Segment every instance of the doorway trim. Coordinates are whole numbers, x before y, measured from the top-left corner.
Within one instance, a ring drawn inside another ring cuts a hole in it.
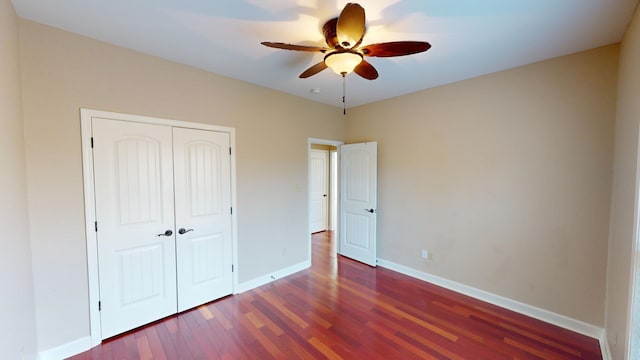
[[[631,247],[631,252],[629,282],[627,317],[626,337],[625,341],[626,345],[626,359],[632,359],[635,351],[640,352],[640,341],[634,341],[634,336],[639,336],[636,324],[640,324],[640,299],[636,295],[640,290],[640,147],[636,154],[637,158],[636,169],[636,182],[634,200],[634,214],[633,235]]]
[[[312,261],[312,240],[310,224],[311,214],[311,205],[310,201],[311,191],[311,173],[310,164],[311,148],[312,144],[335,146],[337,148],[338,158],[339,162],[340,146],[345,144],[343,141],[314,138],[308,138],[307,147],[307,194],[306,198],[307,204],[307,214],[308,256],[308,261],[310,265]],[[340,187],[338,183],[337,190],[336,188],[338,204],[337,210],[339,214]],[[339,215],[338,218],[338,223],[335,227],[336,235],[338,235],[339,229]],[[339,172],[339,165],[338,170]],[[339,176],[338,181],[339,183]]]
[[[93,155],[91,143],[92,139],[92,118],[102,118],[125,121],[213,131],[229,133],[231,152],[231,202],[233,210],[231,215],[232,229],[231,238],[232,242],[233,288],[233,294],[237,293],[238,281],[237,207],[236,168],[236,151],[235,128],[175,120],[88,109],[80,108],[81,130],[81,140],[83,176],[85,231],[87,258],[88,297],[89,303],[91,348],[102,343],[100,314],[98,306],[100,298],[99,289],[98,254],[96,230],[94,169],[93,164]]]
[[[634,233],[632,247],[631,262],[631,267],[629,283],[629,299],[628,314],[627,335],[626,339],[627,343],[627,359],[633,359],[634,353],[640,352],[640,340],[633,341],[639,334],[637,333],[640,322],[640,296],[636,296],[640,291],[640,257],[638,253],[640,252],[640,236],[638,227],[640,227],[640,213],[638,201],[636,201],[636,213],[634,217]]]

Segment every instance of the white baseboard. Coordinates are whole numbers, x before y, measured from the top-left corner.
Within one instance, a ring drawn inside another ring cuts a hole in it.
[[[606,329],[603,329],[599,338],[599,341],[603,360],[611,360],[613,359],[611,353],[607,337]]]
[[[45,351],[39,352],[38,356],[38,360],[61,360],[78,354],[91,349],[92,347],[92,341],[90,335]],[[271,274],[260,277],[238,285],[237,293],[244,292],[269,283],[278,279],[295,273],[310,267],[310,261],[305,261],[287,268],[279,270]]]
[[[377,264],[382,267],[428,282],[471,297],[535,318],[590,337],[596,339],[601,339],[603,329],[599,327],[546,310],[542,309],[478,289],[433,275],[379,258]]]
[[[413,277],[486,302],[544,321],[573,331],[599,340],[602,353],[603,360],[612,360],[605,330],[596,326],[555,313],[497,295],[475,288],[449,280],[379,258],[376,263],[382,267]],[[38,360],[60,360],[88,350],[92,347],[91,342],[92,337],[88,336],[39,353]],[[237,293],[245,292],[311,267],[310,261],[305,261],[264,276],[239,284],[237,289]]]
[[[249,281],[238,284],[237,293],[241,293],[264,285],[279,279],[290,275],[303,270],[309,268],[311,265],[310,261],[305,261],[294,265],[277,271],[267,275],[259,277]]]
[[[40,352],[38,355],[38,360],[61,360],[78,354],[88,350],[91,348],[91,336],[87,336],[76,340],[53,348],[45,351]]]

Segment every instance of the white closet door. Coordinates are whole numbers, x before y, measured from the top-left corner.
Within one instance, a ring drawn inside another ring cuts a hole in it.
[[[176,279],[172,155],[172,127],[93,118],[94,170],[96,205],[99,284],[101,308],[101,330],[103,339],[170,315],[176,313]]]
[[[231,185],[229,141],[229,134],[211,131],[174,128],[174,166],[177,243],[178,311],[182,311],[230,294],[233,286],[232,269],[231,199],[230,194]]]

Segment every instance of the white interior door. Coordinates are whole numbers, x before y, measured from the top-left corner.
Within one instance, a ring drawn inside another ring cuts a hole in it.
[[[376,266],[377,187],[377,142],[342,145],[340,149],[340,164],[341,168],[340,177],[341,194],[339,244],[339,253],[343,255],[372,266]]]
[[[329,155],[328,151],[324,150],[310,149],[310,156],[310,230],[312,233],[326,230],[328,229],[328,171]]]
[[[169,315],[176,312],[176,278],[172,157],[172,127],[93,118],[94,170],[96,206],[99,284],[101,309],[101,332],[104,339]]]
[[[231,183],[229,146],[230,142],[228,133],[178,128],[174,128],[174,166],[177,243],[178,311],[182,311],[230,294],[233,290],[232,267],[231,200],[230,191]]]

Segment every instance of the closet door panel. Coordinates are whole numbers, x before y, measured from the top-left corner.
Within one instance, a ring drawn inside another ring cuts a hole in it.
[[[173,128],[174,146],[174,169],[176,226],[178,230],[177,244],[178,310],[182,311],[230,294],[232,293],[231,183],[229,146],[230,146],[229,134],[210,131],[179,128]]]
[[[94,150],[94,170],[97,228],[98,268],[99,275],[101,330],[104,339],[175,313],[177,309],[173,187],[172,150],[172,136],[171,127],[106,119],[94,118],[92,122]]]

